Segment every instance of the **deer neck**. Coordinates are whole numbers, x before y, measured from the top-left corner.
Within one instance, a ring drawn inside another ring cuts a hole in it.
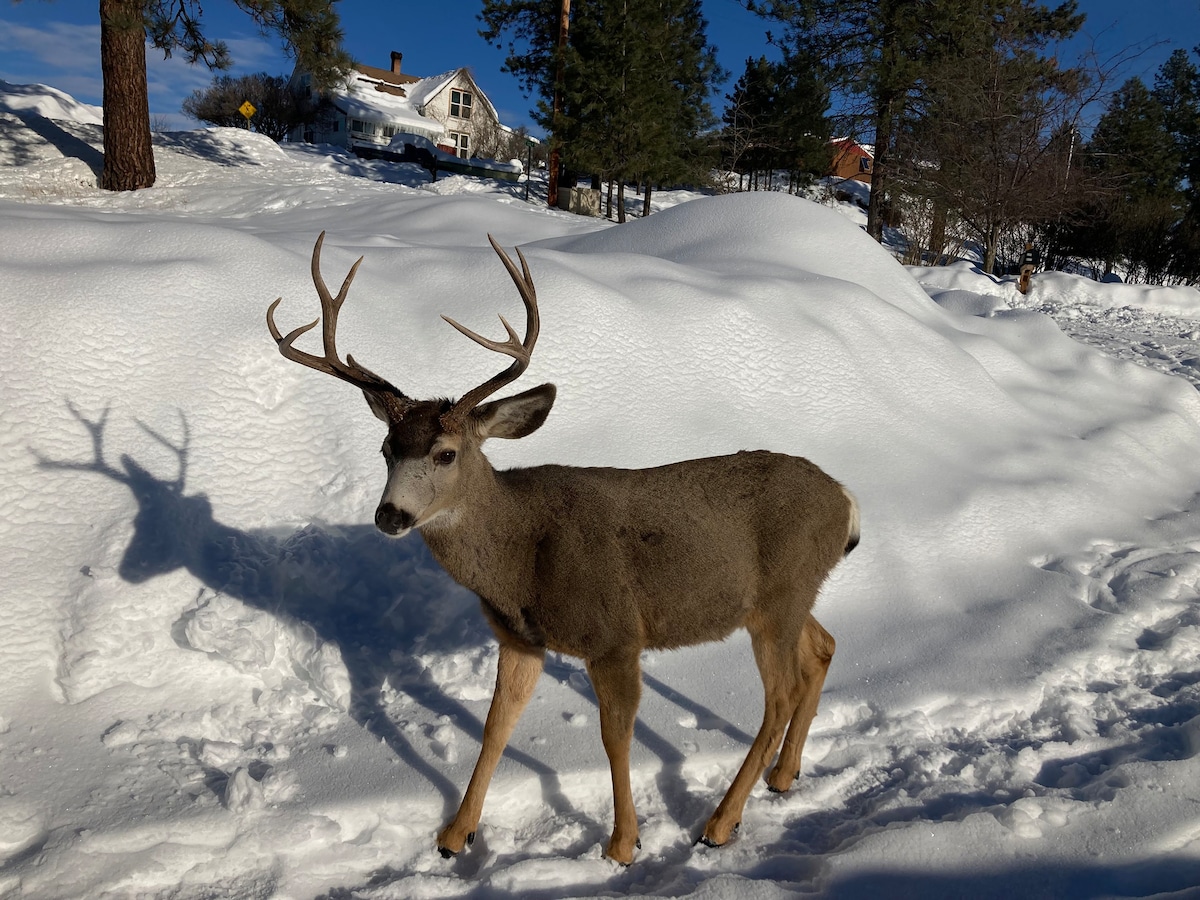
[[[475,593],[492,606],[513,614],[528,604],[531,594],[535,523],[531,514],[535,506],[523,499],[490,464],[471,475],[468,483],[461,486],[464,499],[445,513],[419,530],[435,558],[457,582]]]

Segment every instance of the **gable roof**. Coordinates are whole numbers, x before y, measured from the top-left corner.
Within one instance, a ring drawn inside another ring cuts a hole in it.
[[[348,116],[363,120],[395,125],[399,130],[429,138],[435,142],[445,138],[446,128],[440,121],[422,115],[425,106],[461,77],[471,86],[477,108],[485,109],[499,123],[498,113],[467,68],[456,68],[428,78],[423,78],[395,71],[356,63],[346,81],[326,94],[331,103]],[[393,54],[394,64],[398,64],[398,54]]]
[[[842,137],[829,140],[831,145],[838,148],[843,154],[848,153],[852,155],[864,156],[871,159],[874,159],[874,146],[869,144],[864,144],[851,137]]]
[[[460,74],[465,77],[470,84],[476,97],[499,123],[499,115],[487,96],[479,87],[469,69],[460,67],[437,75],[422,79],[405,90],[416,108],[422,108],[457,79]]]

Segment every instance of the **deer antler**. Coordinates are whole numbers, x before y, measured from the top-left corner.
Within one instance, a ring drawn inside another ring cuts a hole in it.
[[[535,287],[525,258],[518,247],[516,252],[521,264],[521,271],[489,233],[488,240],[508,271],[524,302],[527,318],[525,339],[521,339],[502,314],[500,319],[508,335],[506,341],[496,341],[479,335],[446,316],[442,318],[461,333],[482,346],[494,351],[513,357],[514,361],[509,367],[465,394],[442,419],[445,425],[461,424],[469,413],[485,398],[515,380],[527,369],[539,332],[540,324]]]
[[[270,332],[283,356],[293,361],[348,382],[365,391],[389,399],[389,403],[395,406],[398,414],[411,402],[401,391],[387,381],[359,364],[348,354],[344,363],[339,358],[336,347],[336,333],[338,316],[363,257],[359,258],[350,269],[336,297],[332,296],[320,272],[320,254],[325,234],[322,230],[314,246],[311,268],[313,281],[320,300],[322,313],[321,318],[282,335],[274,322],[274,311],[281,302],[282,296],[272,303],[267,312],[267,322]],[[293,344],[298,337],[314,328],[318,323],[322,324],[323,357],[295,349]]]
[[[68,400],[66,404],[70,413],[88,432],[91,439],[93,458],[91,462],[78,462],[52,459],[33,449],[39,468],[46,469],[91,472],[102,475],[133,488],[135,472],[130,469],[144,470],[127,455],[120,456],[124,472],[106,461],[104,449],[104,434],[111,407],[106,407],[96,420],[89,420],[74,403]],[[134,420],[144,433],[175,455],[178,460],[179,474],[175,480],[153,479],[156,483],[169,487],[176,493],[182,495],[186,481],[190,440],[190,429],[186,418],[181,409],[179,413],[182,430],[181,444],[177,445],[164,435],[139,420]]]

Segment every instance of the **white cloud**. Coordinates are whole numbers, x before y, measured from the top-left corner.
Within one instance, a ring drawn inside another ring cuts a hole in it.
[[[99,69],[100,27],[98,23],[84,25],[61,22],[49,22],[39,28],[0,19],[0,50],[29,57],[39,63],[62,71],[75,72]]]
[[[84,102],[101,103],[100,24],[76,24],[58,21],[46,22],[35,26],[0,19],[0,52],[5,57],[0,77],[16,83],[45,83],[71,94]],[[189,65],[178,52],[166,59],[162,51],[147,45],[147,77],[152,115],[177,116],[183,101],[189,94],[210,84],[215,73],[202,64]],[[273,74],[289,74],[293,65],[280,47],[259,36],[222,37],[209,35],[228,44],[234,64],[230,74],[263,71]]]

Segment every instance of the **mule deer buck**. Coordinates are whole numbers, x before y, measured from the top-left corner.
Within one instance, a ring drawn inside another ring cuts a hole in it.
[[[284,357],[360,387],[372,411],[389,427],[382,449],[388,478],[374,518],[379,529],[398,538],[417,528],[435,557],[453,578],[476,594],[499,643],[498,673],[478,760],[457,814],[436,839],[446,858],[472,843],[490,779],[541,673],[546,649],[583,659],[598,701],[602,742],[611,766],[615,825],[605,853],[627,865],[640,845],[630,782],[629,751],[641,689],[639,657],[643,649],[675,648],[723,639],[740,626],[748,630],[765,691],[764,719],[743,764],[699,839],[710,846],[725,844],[739,824],[748,794],[783,741],[777,762],[766,779],[770,790],[785,792],[799,774],[801,753],[836,644],[810,613],[828,572],[859,542],[858,508],[852,494],[808,460],[759,450],[636,470],[551,465],[495,471],[480,449],[487,438],[524,438],[543,424],[555,398],[555,386],[547,383],[507,398],[482,402],[525,372],[538,337],[539,317],[534,284],[520,249],[521,268],[488,236],[524,302],[527,322],[523,340],[501,315],[508,339],[492,341],[447,318],[449,324],[480,345],[513,358],[508,367],[455,401],[413,399],[348,356],[342,362],[336,348],[337,317],[362,258],[355,263],[334,297],[319,273],[323,232],[313,250],[311,271],[322,309],[321,319],[282,335],[273,318],[280,297],[268,309],[268,327]],[[321,322],[324,355],[300,351],[293,343]]]

